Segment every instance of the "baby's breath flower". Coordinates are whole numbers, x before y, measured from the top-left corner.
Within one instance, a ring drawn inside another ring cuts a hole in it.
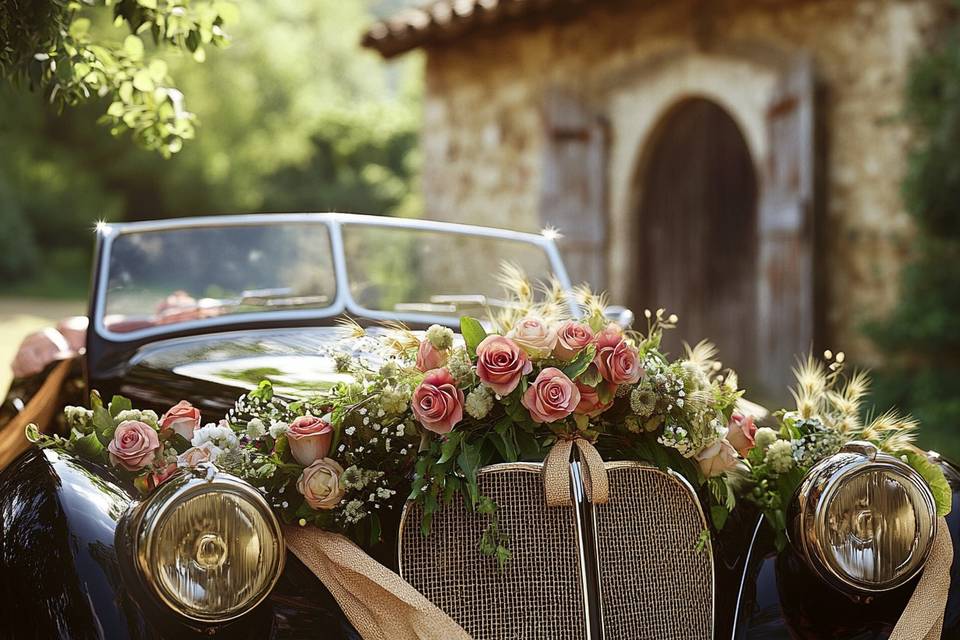
[[[391,380],[395,379],[399,373],[399,367],[395,361],[391,359],[384,363],[379,370],[379,374],[384,378]]]
[[[466,397],[464,407],[468,415],[478,420],[480,420],[487,416],[493,407],[494,401],[491,391],[483,385],[479,385],[470,392]]]
[[[462,349],[458,349],[453,352],[448,360],[446,367],[455,380],[461,384],[470,380],[473,372],[473,368],[466,350]]]
[[[266,428],[263,422],[258,418],[253,418],[247,423],[246,434],[250,439],[257,439],[263,436],[266,432]]]
[[[268,431],[270,436],[275,439],[279,438],[279,436],[285,434],[290,426],[286,422],[273,420],[271,424]]]
[[[454,333],[450,328],[434,324],[430,326],[426,332],[426,339],[438,350],[443,351],[453,347]]]
[[[790,470],[794,466],[793,451],[793,446],[791,442],[786,440],[777,440],[769,445],[766,451],[764,461],[775,473],[784,473]]]

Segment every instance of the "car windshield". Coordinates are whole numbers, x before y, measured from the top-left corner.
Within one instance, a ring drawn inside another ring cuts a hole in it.
[[[377,319],[419,320],[452,319],[485,306],[500,306],[502,295],[494,275],[502,263],[513,263],[535,281],[549,281],[555,274],[549,252],[536,236],[414,221],[407,222],[334,214],[304,214],[211,219],[120,225],[107,234],[95,307],[100,329],[119,338],[166,332],[187,323],[229,324],[233,322],[278,319],[280,311],[298,317],[321,317],[345,313]]]

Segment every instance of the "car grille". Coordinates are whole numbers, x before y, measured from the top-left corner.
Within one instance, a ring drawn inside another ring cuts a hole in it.
[[[410,503],[401,521],[399,556],[401,576],[453,618],[476,640],[553,638],[571,640],[609,638],[703,639],[713,637],[713,568],[710,544],[698,551],[696,547],[707,525],[693,489],[674,475],[640,463],[607,463],[611,495],[608,504],[582,507],[579,525],[576,507],[546,507],[539,463],[498,464],[481,470],[478,479],[481,492],[499,504],[499,529],[508,535],[513,556],[502,572],[493,558],[481,554],[478,545],[489,518],[469,511],[458,498],[435,514],[429,536],[420,532],[421,506]],[[579,474],[573,472],[574,484],[579,483]]]

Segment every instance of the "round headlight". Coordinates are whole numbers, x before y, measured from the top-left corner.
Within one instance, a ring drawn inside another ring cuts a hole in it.
[[[255,606],[267,596],[282,572],[285,552],[280,525],[267,503],[255,489],[238,478],[219,472],[212,466],[203,465],[193,470],[182,472],[166,481],[139,507],[133,518],[133,540],[135,557],[140,573],[149,589],[163,602],[185,617],[202,622],[221,622],[238,617]]]
[[[870,443],[851,442],[836,454],[821,461],[812,468],[800,486],[794,505],[792,539],[813,569],[824,579],[835,586],[873,592],[890,590],[903,584],[915,576],[923,566],[936,531],[935,503],[930,489],[916,471],[895,457],[881,453]]]

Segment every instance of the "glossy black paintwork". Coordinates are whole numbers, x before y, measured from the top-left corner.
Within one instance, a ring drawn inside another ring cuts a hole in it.
[[[748,560],[743,592],[737,612],[736,640],[811,640],[825,638],[837,639],[880,640],[888,637],[914,590],[916,579],[895,590],[874,596],[856,597],[833,589],[813,574],[801,557],[791,549],[781,554],[776,553],[770,529],[764,524],[759,530]],[[954,563],[951,570],[951,588],[947,604],[942,638],[960,638],[960,563]],[[947,520],[955,551],[960,549],[960,471],[952,464],[944,463],[943,468],[953,490],[953,509]]]
[[[216,637],[235,639],[328,638],[332,640],[356,640],[360,639],[327,590],[294,556],[288,554],[285,572],[267,600],[251,612],[227,625],[207,626],[192,624],[158,603],[142,589],[122,546],[118,545],[115,532],[137,495],[110,475],[109,470],[55,452],[30,449],[0,475],[0,638],[115,638],[122,639]]]

